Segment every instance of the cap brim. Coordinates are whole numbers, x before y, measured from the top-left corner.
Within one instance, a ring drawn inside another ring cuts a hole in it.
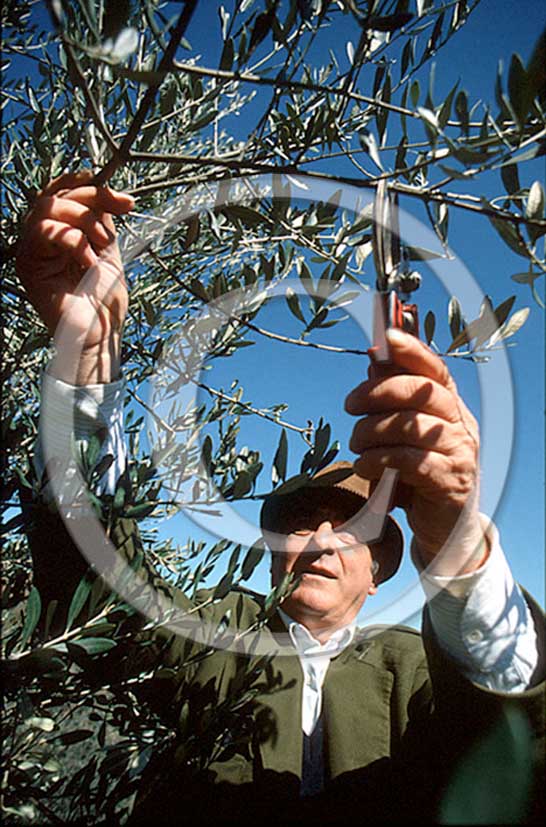
[[[325,488],[329,488],[333,497],[344,496],[344,492],[355,496],[355,502],[360,504],[350,522],[362,516],[365,521],[365,513],[360,514],[368,500],[370,485],[369,481],[355,475],[348,463],[346,467],[332,467],[308,482],[284,493],[274,493],[264,500],[260,516],[260,524],[263,532],[277,533],[283,522],[284,515],[289,511],[293,511],[301,497],[312,498],[320,491],[324,492]],[[374,558],[380,563],[377,579],[378,584],[385,582],[393,576],[399,568],[402,558],[404,542],[402,531],[394,518],[389,513],[383,522],[381,535],[369,542]]]

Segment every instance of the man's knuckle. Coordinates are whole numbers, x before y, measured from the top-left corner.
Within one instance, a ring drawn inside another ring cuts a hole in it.
[[[474,467],[479,451],[479,443],[472,432],[468,428],[466,424],[464,424],[464,430],[462,434],[459,434],[456,445],[456,455],[462,459],[460,460],[470,462]]]
[[[397,389],[399,386],[407,398],[411,398],[414,397],[417,391],[418,387],[415,376],[411,375],[404,375],[400,382],[393,383],[393,388]]]
[[[421,451],[412,447],[408,447],[405,451],[407,458],[413,463],[414,463],[419,476],[427,478],[434,474],[436,468],[433,454],[429,451]]]
[[[60,231],[57,238],[62,242],[64,237],[68,245],[74,248],[80,248],[87,244],[87,237],[81,229],[74,227],[69,227]]]
[[[417,415],[412,412],[411,413],[398,415],[397,423],[403,437],[411,439],[415,439],[419,440],[422,435],[422,429],[421,424]]]
[[[48,195],[42,195],[37,198],[27,216],[27,220],[33,221],[49,214],[55,199]]]
[[[450,492],[454,495],[466,494],[472,490],[475,486],[476,480],[476,464],[467,456],[456,455],[452,457],[448,474]]]
[[[97,215],[89,208],[85,208],[84,213],[83,211],[81,217],[83,228],[88,232],[92,230],[95,226],[97,222]]]

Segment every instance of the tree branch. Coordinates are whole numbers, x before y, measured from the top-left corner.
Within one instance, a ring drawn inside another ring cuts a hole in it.
[[[299,81],[265,77],[249,71],[230,71],[203,67],[173,60],[173,68],[188,74],[233,82],[242,82],[254,85],[286,89],[290,91],[309,91],[323,93],[352,100],[419,120],[421,116],[417,112],[395,104],[385,102],[353,91],[347,88],[338,88],[322,84]],[[460,127],[459,121],[448,120],[446,126]],[[481,122],[470,122],[468,127],[481,128]]]
[[[150,84],[133,119],[132,123],[119,148],[112,158],[99,172],[95,178],[96,184],[102,184],[109,180],[117,169],[129,159],[131,147],[138,136],[141,128],[163,79],[161,78],[155,83]],[[185,4],[157,70],[160,75],[172,64],[175,53],[185,33],[197,4],[197,0],[185,0]]]
[[[323,84],[317,84],[294,80],[285,80],[277,78],[269,78],[250,72],[237,72],[201,67],[181,62],[173,61],[173,69],[202,77],[208,77],[233,82],[244,82],[260,86],[264,86],[289,90],[318,92],[353,100],[410,117],[420,119],[419,114],[403,107],[380,101],[345,88],[337,88]],[[448,125],[458,126],[458,122],[448,122]]]
[[[99,106],[87,82],[87,80],[72,46],[63,32],[61,19],[59,18],[55,5],[51,0],[47,0],[47,4],[50,16],[56,29],[60,36],[67,55],[68,62],[76,77],[90,111],[93,121],[110,149],[115,155],[119,150],[119,146],[113,138],[102,117]]]
[[[352,348],[346,348],[316,343],[303,340],[297,339],[272,332],[259,327],[251,322],[234,314],[225,313],[226,317],[226,321],[235,322],[265,337],[293,345],[331,352],[341,353],[353,355],[368,355],[368,351]],[[168,267],[161,258],[154,250],[147,248],[146,252],[170,278],[171,278],[184,290],[203,303],[203,297]],[[132,229],[125,225],[130,233]]]
[[[234,161],[213,157],[206,158],[183,155],[155,155],[151,153],[132,153],[134,160],[141,160],[151,162],[155,160],[166,163],[182,161],[191,166],[206,167],[224,167],[238,173],[237,178],[252,172],[261,172],[273,174],[286,174],[303,178],[324,180],[339,184],[345,184],[361,189],[375,190],[378,181],[393,176],[393,172],[384,173],[370,181],[346,176],[338,176],[320,172],[308,172],[299,168],[297,164],[279,165],[256,163],[249,161]],[[446,194],[436,190],[435,185],[428,189],[417,188],[398,182],[393,182],[391,186],[392,190],[401,194],[424,201],[431,200],[483,215],[495,217],[500,220],[545,229],[546,219],[528,219],[510,212],[482,206],[479,198],[462,194]],[[132,195],[140,195],[171,187],[188,184],[187,178],[174,179],[126,190]],[[220,183],[225,178],[217,178],[215,182]],[[228,180],[233,180],[235,176],[230,176]]]

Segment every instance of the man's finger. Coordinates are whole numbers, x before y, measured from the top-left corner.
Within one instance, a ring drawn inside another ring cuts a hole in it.
[[[37,225],[36,231],[41,233],[48,240],[52,247],[71,254],[71,256],[81,267],[88,268],[93,266],[97,263],[98,259],[96,254],[93,250],[85,234],[80,230],[76,228],[67,226],[66,224],[48,219],[45,219]]]
[[[386,336],[389,347],[391,364],[406,371],[427,377],[451,389],[454,387],[454,382],[445,364],[437,355],[433,353],[427,345],[416,337],[400,330],[391,328],[386,331]]]
[[[71,189],[68,193],[63,193],[62,197],[79,203],[97,211],[101,211],[116,214],[122,214],[127,212],[134,208],[135,203],[133,197],[127,194],[105,187],[83,186]]]
[[[365,478],[375,480],[380,479],[386,468],[397,469],[400,482],[419,490],[421,494],[429,494],[433,500],[450,501],[464,500],[476,486],[475,466],[470,455],[461,456],[455,469],[453,458],[433,451],[403,446],[405,447],[383,447],[366,451],[364,455],[355,461],[354,466],[355,472]]]
[[[409,410],[385,415],[369,416],[355,424],[348,448],[354,453],[361,454],[368,450],[382,445],[402,447],[407,446],[429,450],[448,455],[458,450],[464,435],[459,428],[436,417]]]
[[[92,243],[102,248],[114,240],[114,235],[104,225],[97,214],[91,209],[77,202],[67,198],[53,197],[43,197],[35,211],[35,219],[39,223],[46,219],[63,223],[69,226],[76,227],[84,232]]]
[[[371,360],[368,366],[367,375],[369,380],[383,378],[389,376],[399,375],[405,373],[406,371],[392,364],[382,363]]]
[[[48,196],[53,195],[63,189],[72,189],[92,181],[94,174],[91,170],[81,170],[77,172],[68,172],[62,174],[48,183],[39,194]]]
[[[77,172],[64,173],[51,181],[41,191],[40,196],[53,196],[61,193],[64,198],[68,197],[90,207],[100,209],[117,214],[127,212],[135,206],[133,197],[106,186],[99,186],[93,185],[94,173],[90,170],[81,170]]]
[[[348,395],[345,401],[345,409],[349,414],[356,415],[393,412],[401,410],[417,411],[444,419],[448,422],[458,422],[461,417],[460,411],[455,403],[453,393],[440,383],[418,375],[405,373],[398,375],[363,382]]]
[[[116,228],[111,214],[105,212],[100,214],[100,219],[109,232],[110,231],[115,238],[117,234]]]

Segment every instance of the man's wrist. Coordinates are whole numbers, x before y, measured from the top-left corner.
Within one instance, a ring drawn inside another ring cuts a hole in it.
[[[470,527],[463,532],[454,532],[455,536],[450,538],[440,549],[428,548],[425,544],[421,544],[418,537],[414,536],[412,544],[412,555],[415,563],[420,570],[425,569],[435,576],[457,576],[471,573],[480,569],[489,557],[490,551],[490,545],[487,535],[487,527],[484,523],[484,519],[477,514]]]
[[[48,368],[48,373],[55,378],[71,385],[78,386],[106,384],[116,381],[120,378],[120,337],[116,336],[110,340],[107,347],[93,348],[79,352],[76,346],[73,351],[66,348],[56,353]]]

